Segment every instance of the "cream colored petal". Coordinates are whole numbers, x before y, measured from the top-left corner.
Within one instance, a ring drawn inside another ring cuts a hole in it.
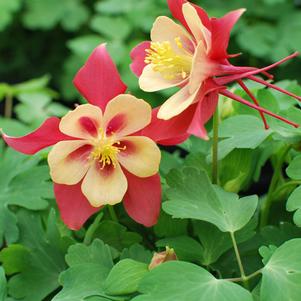
[[[152,109],[150,105],[145,101],[128,94],[119,95],[110,101],[107,106],[104,115],[104,119],[103,123],[106,130],[108,134],[115,133],[116,137],[122,137],[140,130],[148,125],[151,121]]]
[[[168,80],[163,77],[160,72],[156,72],[153,70],[153,66],[150,64],[144,68],[142,73],[139,79],[139,85],[142,90],[148,92],[153,92],[173,87],[178,86],[184,84],[187,80],[188,79],[182,80],[176,79],[172,80]]]
[[[178,52],[188,51],[192,54],[194,47],[194,43],[193,43],[189,34],[183,27],[179,25],[169,18],[164,16],[159,16],[155,21],[152,28],[151,33],[151,40],[154,42],[166,42],[166,41],[170,42],[174,50]],[[180,38],[182,43],[184,47],[184,50],[178,47],[175,41],[176,38]]]
[[[87,171],[89,167],[89,156],[92,149],[91,145],[87,144],[87,142],[82,140],[76,141],[63,141],[59,142],[53,147],[48,156],[48,162],[50,169],[50,174],[53,181],[58,184],[73,185],[78,183],[83,178]]]
[[[158,112],[157,118],[167,120],[180,114],[181,113],[191,105],[194,101],[198,93],[201,86],[201,82],[199,88],[194,92],[196,93],[190,94],[189,91],[189,86],[187,85],[176,93],[163,103]]]
[[[118,159],[121,165],[131,173],[139,177],[150,177],[158,172],[161,158],[161,154],[160,150],[154,141],[149,138],[140,136],[130,136],[124,138],[120,141],[121,145],[125,146],[125,150],[120,152],[118,155]]]
[[[67,135],[74,137],[86,139],[97,136],[98,129],[101,127],[102,116],[102,112],[100,108],[96,106],[89,104],[83,104],[85,105],[80,105],[75,109],[66,114],[61,120],[59,127],[61,132]]]
[[[205,43],[207,52],[209,52],[209,51],[211,47],[211,33],[203,24],[196,10],[191,4],[187,2],[182,7],[183,14],[186,21],[191,31],[197,42],[202,41]]]
[[[83,193],[93,207],[99,207],[108,204],[113,205],[122,201],[123,197],[127,190],[127,180],[118,162],[115,168],[111,165],[103,169],[102,170],[100,166],[96,161],[89,169],[82,183],[81,188]]]
[[[211,65],[208,59],[207,58],[206,50],[203,42],[201,41],[200,41],[196,49],[196,51],[193,60],[191,73],[188,85],[189,87],[189,93],[192,94],[199,88],[201,82],[202,83],[210,74],[210,69]]]

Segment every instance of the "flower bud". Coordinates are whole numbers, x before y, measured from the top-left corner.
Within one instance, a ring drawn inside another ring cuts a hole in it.
[[[150,270],[163,263],[169,261],[178,260],[177,256],[173,248],[170,248],[167,246],[165,251],[157,253],[154,253],[153,257],[149,266],[149,270]]]

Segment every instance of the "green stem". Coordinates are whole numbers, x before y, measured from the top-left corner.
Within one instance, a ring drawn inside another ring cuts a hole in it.
[[[245,288],[248,288],[248,280],[245,273],[243,265],[241,259],[237,244],[235,237],[233,232],[230,232],[230,234],[231,238],[235,253],[236,258],[240,272],[241,276],[241,279],[243,283]]]
[[[218,184],[218,136],[219,116],[218,107],[217,105],[216,110],[213,116],[213,135],[212,154],[212,183],[214,184]]]
[[[279,179],[281,178],[282,170],[282,166],[287,154],[292,146],[285,146],[281,152],[279,157],[276,163],[273,176],[270,184],[266,199],[263,203],[261,209],[261,215],[260,226],[261,228],[265,226],[267,224],[269,216],[270,209],[273,201],[273,195],[278,183]]]
[[[93,238],[93,236],[103,216],[103,212],[100,212],[96,217],[92,224],[91,224],[86,232],[85,237],[83,243],[87,245],[91,245],[90,244]]]
[[[257,276],[262,273],[262,269],[260,269],[255,272],[247,276],[245,276],[245,280],[247,280],[247,281]],[[236,278],[227,278],[223,280],[226,280],[234,282],[241,282],[244,280],[240,277]]]
[[[285,183],[276,190],[273,194],[273,199],[279,195],[282,191],[291,186],[301,185],[301,181],[295,180],[291,180],[293,181],[289,181]]]
[[[113,206],[109,205],[108,204],[108,209],[110,216],[112,220],[112,221],[117,222],[118,222],[118,218],[115,211]]]
[[[12,94],[7,94],[6,98],[5,99],[5,103],[4,114],[5,118],[10,118],[12,117],[13,103],[13,99],[11,95]]]

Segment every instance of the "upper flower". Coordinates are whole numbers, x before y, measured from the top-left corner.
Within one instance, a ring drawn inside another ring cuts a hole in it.
[[[184,121],[186,126],[186,132],[207,139],[207,133],[204,126],[214,113],[218,100],[218,95],[221,94],[247,105],[259,111],[266,128],[268,128],[264,113],[284,121],[297,127],[298,125],[283,118],[259,106],[259,102],[243,82],[243,78],[252,80],[287,94],[300,101],[301,98],[255,76],[260,73],[270,79],[274,78],[266,71],[297,55],[296,53],[270,66],[260,69],[252,67],[241,67],[232,65],[228,60],[235,56],[227,53],[231,29],[245,10],[241,9],[231,12],[220,18],[209,18],[207,14],[202,8],[183,0],[167,0],[172,14],[182,25],[175,23],[172,19],[162,16],[157,18],[151,31],[151,42],[147,41],[140,44],[132,50],[131,55],[132,60],[131,69],[139,78],[139,86],[145,91],[151,92],[172,87],[179,87],[180,90],[167,99],[158,110],[157,118],[165,120],[173,120],[174,125]],[[253,104],[227,90],[226,84],[237,82],[250,98]],[[185,117],[177,121],[185,111]]]

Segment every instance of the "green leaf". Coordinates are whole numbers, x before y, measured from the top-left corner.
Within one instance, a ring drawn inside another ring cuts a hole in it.
[[[90,247],[83,244],[77,244],[70,247],[66,256],[66,260],[70,268],[61,274],[59,280],[63,288],[52,300],[55,301],[83,301],[86,297],[96,295],[105,295],[102,287],[104,282],[113,266],[113,261],[109,246],[105,245],[101,240],[94,240]]]
[[[252,301],[252,294],[237,284],[224,280],[219,280],[214,277],[204,269],[191,263],[173,261],[162,264],[151,271],[142,281],[139,286],[139,292],[144,294],[135,298],[132,301],[149,301],[158,300],[162,301],[177,300],[202,301],[208,301],[210,297],[210,301]]]
[[[46,0],[42,1],[36,0],[25,0],[26,10],[23,16],[23,22],[25,26],[30,29],[51,29],[59,23],[61,23],[64,29],[69,31],[73,31],[78,29],[88,18],[89,14],[87,8],[82,4],[82,0]]]
[[[19,10],[21,6],[21,1],[19,0],[3,0],[1,1],[0,2],[0,31],[4,29],[5,29],[5,27],[9,25],[13,19],[13,14]]]
[[[295,211],[293,219],[294,219],[294,223],[298,226],[301,227],[301,186],[299,186],[292,192],[287,201],[286,206],[287,211],[291,212]]]
[[[113,268],[109,274],[104,284],[104,288],[105,292],[109,295],[124,295],[131,294],[137,291],[139,283],[144,276],[149,272],[147,263],[146,264],[129,259],[124,259],[117,263]]]
[[[261,120],[254,116],[248,115],[240,115],[238,116],[231,117],[225,120],[220,124],[219,133],[219,137],[224,139],[219,142],[219,160],[221,160],[235,148],[244,149],[254,149],[266,140],[273,132],[271,129],[267,130],[264,128]]]
[[[301,252],[301,238],[297,239],[293,239],[284,243],[276,250],[274,252],[270,259],[264,268],[262,272],[263,275],[261,287],[261,301],[270,301],[299,300],[301,293],[301,260],[300,256]]]
[[[97,228],[94,234],[94,238],[98,238],[102,240],[103,240],[103,242],[115,248],[120,251],[126,247],[128,247],[136,243],[140,243],[142,240],[141,236],[138,233],[132,232],[127,231],[126,227],[123,226],[113,221],[109,221],[107,220],[100,223],[100,224]]]
[[[48,207],[48,202],[44,199],[53,197],[52,184],[48,181],[49,177],[48,166],[35,166],[40,160],[38,156],[29,157],[16,152],[9,148],[5,149],[3,143],[0,146],[0,150],[2,155],[0,158],[0,179],[1,177],[0,187],[0,246],[4,237],[8,244],[16,242],[18,235],[18,231],[14,214],[10,211],[9,206],[14,205],[34,210],[40,210]]]
[[[301,155],[299,155],[295,157],[294,158],[290,163],[286,170],[287,175],[292,179],[301,180]]]
[[[207,175],[204,171],[193,168],[184,168],[183,171],[176,171],[177,179],[175,176],[167,182],[172,188],[167,193],[169,201],[163,203],[163,207],[164,211],[176,218],[189,218],[201,220],[209,222],[217,226],[222,232],[234,232],[240,229],[247,224],[253,215],[256,209],[258,200],[257,196],[250,196],[239,199],[238,195],[226,192],[220,188],[212,185]]]
[[[114,17],[115,18],[103,16],[96,16],[92,18],[91,23],[91,28],[95,31],[106,36],[107,37],[112,39],[123,40],[130,34],[131,30],[129,23],[126,19],[122,18]]]
[[[273,245],[268,245],[270,246],[263,246],[259,248],[259,253],[262,257],[262,261],[264,264],[268,264],[267,263],[270,259],[277,248],[277,247]]]
[[[5,269],[7,275],[11,275],[19,272],[25,269],[27,264],[27,258],[28,260],[30,250],[28,249],[24,246],[20,244],[12,244],[5,248],[0,252],[0,262],[2,262]]]
[[[201,254],[203,253],[203,249],[201,245],[195,240],[194,239],[187,236],[178,236],[180,237],[175,237],[162,239],[156,242],[156,246],[165,248],[166,246],[173,248],[179,260],[200,263],[201,259]]]
[[[4,269],[0,266],[0,301],[6,301],[7,299],[6,300],[7,294],[7,282],[5,277],[5,273]]]
[[[59,287],[58,278],[59,274],[65,269],[64,250],[61,249],[61,238],[59,237],[57,241],[50,240],[43,228],[40,216],[31,212],[20,209],[17,215],[18,219],[18,223],[20,230],[20,244],[24,245],[30,251],[26,253],[24,252],[17,252],[22,258],[18,259],[19,265],[12,267],[10,263],[12,259],[2,253],[2,259],[4,259],[4,265],[8,265],[12,269],[18,269],[19,273],[10,278],[8,286],[10,295],[15,298],[18,299],[22,298],[23,301],[39,301],[43,299],[48,295]],[[15,247],[9,247],[7,252],[12,256],[16,256],[16,251]],[[51,218],[48,223],[53,225],[56,221]],[[23,259],[25,255],[27,259]],[[26,261],[26,265],[24,265],[24,261]]]
[[[152,258],[152,252],[146,249],[142,246],[138,244],[134,244],[128,248],[123,249],[123,250],[120,256],[120,260],[128,258],[133,259],[133,260],[148,264],[150,263]]]

